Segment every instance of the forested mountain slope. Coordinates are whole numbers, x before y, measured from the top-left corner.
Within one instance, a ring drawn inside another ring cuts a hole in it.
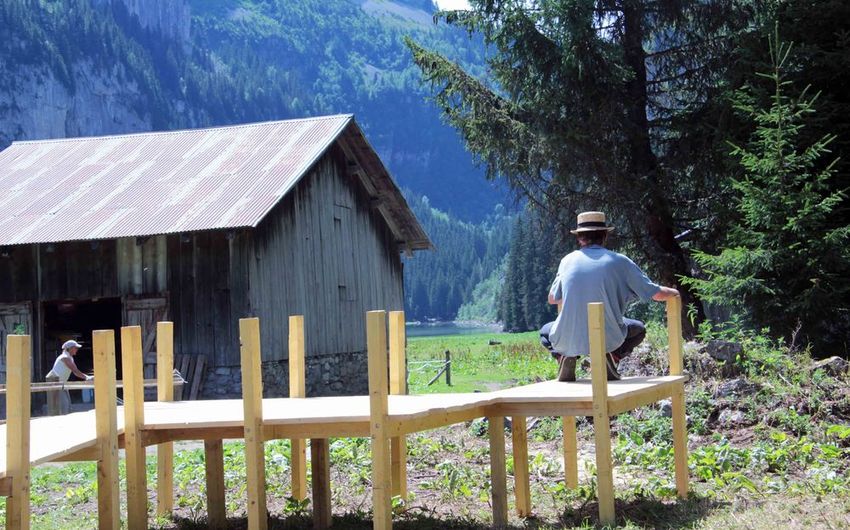
[[[436,206],[466,220],[481,220],[499,200],[499,193],[485,182],[481,171],[474,168],[455,131],[442,124],[430,104],[402,41],[403,35],[414,35],[482,73],[484,47],[461,31],[432,24],[434,6],[426,0],[127,0],[3,0],[0,9],[0,148],[17,139],[92,135],[181,128],[289,118],[332,113],[353,113],[399,184],[429,196]]]

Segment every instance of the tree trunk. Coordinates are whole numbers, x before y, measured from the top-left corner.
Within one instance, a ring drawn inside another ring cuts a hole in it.
[[[658,164],[650,142],[650,130],[646,112],[648,101],[646,60],[644,48],[643,6],[640,0],[626,0],[623,5],[624,29],[623,41],[625,62],[634,75],[625,84],[627,115],[625,130],[629,145],[629,177],[640,191],[639,198],[644,203],[631,210],[633,215],[642,213],[645,234],[637,240],[644,246],[644,252],[655,264],[658,270],[660,282],[664,285],[677,287],[682,295],[683,319],[683,331],[686,337],[693,337],[695,330],[686,313],[690,304],[694,304],[698,311],[698,318],[702,318],[702,309],[698,299],[693,292],[679,283],[679,276],[689,276],[690,272],[684,251],[675,239],[673,211],[658,178]]]

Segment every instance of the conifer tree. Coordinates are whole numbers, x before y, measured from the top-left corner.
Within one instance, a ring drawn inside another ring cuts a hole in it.
[[[772,95],[766,108],[759,106],[756,87],[747,86],[736,96],[736,108],[755,126],[748,145],[734,146],[732,153],[739,161],[741,170],[730,182],[738,216],[727,233],[720,254],[696,253],[696,260],[706,273],[706,278],[688,280],[707,301],[734,309],[744,318],[758,326],[770,326],[776,335],[848,351],[850,339],[850,226],[836,213],[848,207],[845,190],[835,189],[835,158],[830,155],[830,145],[836,137],[828,134],[807,145],[803,142],[805,126],[815,118],[817,95],[809,95],[807,88],[792,96],[794,88],[784,73],[792,57],[791,46],[780,43],[778,31],[771,40],[770,52],[773,71],[761,75],[770,81]]]
[[[687,255],[675,235],[710,216],[705,198],[711,195],[718,180],[714,160],[718,135],[712,109],[718,89],[718,75],[728,63],[732,37],[748,20],[733,13],[738,4],[722,0],[471,0],[472,10],[440,14],[444,21],[484,36],[495,52],[489,63],[494,87],[470,74],[458,65],[408,39],[408,44],[445,118],[460,131],[470,149],[487,168],[490,177],[506,179],[519,193],[555,212],[577,203],[583,209],[605,210],[619,219],[620,232],[631,236],[640,255],[634,259],[651,266],[653,275],[666,285],[679,285],[679,277],[691,275]],[[685,306],[691,301],[691,292],[683,286]]]

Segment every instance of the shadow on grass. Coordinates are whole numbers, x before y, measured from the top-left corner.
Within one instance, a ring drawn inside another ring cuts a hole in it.
[[[617,526],[627,526],[645,528],[663,528],[668,529],[691,528],[699,521],[709,516],[716,511],[725,509],[730,503],[712,498],[697,495],[692,493],[687,500],[670,501],[653,498],[638,498],[627,501],[616,500],[616,506]],[[595,526],[598,522],[598,505],[595,501],[582,506],[578,509],[567,509],[561,516],[559,522],[561,526],[566,528]]]
[[[646,528],[661,528],[668,529],[691,528],[700,520],[727,507],[730,503],[693,495],[688,500],[675,502],[648,498],[628,501],[618,501],[616,507],[617,525]],[[393,530],[483,530],[493,528],[490,524],[484,521],[423,513],[412,514],[408,513],[393,520]],[[598,505],[594,502],[583,505],[577,509],[567,509],[558,520],[548,520],[531,517],[509,526],[507,530],[534,530],[572,528],[592,528],[597,524]],[[353,513],[333,516],[332,529],[369,530],[373,528],[370,513]],[[269,519],[268,530],[310,530],[314,527],[309,514],[284,517],[274,516]],[[176,518],[174,527],[178,530],[199,530],[207,528],[206,521]],[[247,518],[230,518],[228,522],[228,530],[247,530]]]

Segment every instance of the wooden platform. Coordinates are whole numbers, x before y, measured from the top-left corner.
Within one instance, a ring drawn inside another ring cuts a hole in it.
[[[527,416],[592,415],[593,398],[590,379],[570,383],[549,381],[487,393],[411,395],[388,395],[390,429],[395,435],[445,426],[482,417],[522,415]],[[369,436],[369,396],[290,398],[263,399],[264,439]],[[145,431],[152,431],[145,446],[167,441],[242,438],[244,423],[242,399],[171,402],[145,402]],[[94,448],[97,442],[95,410],[58,416],[31,419],[30,465],[34,466],[48,462],[73,459],[73,455],[83,456],[86,449]],[[657,401],[656,395],[671,395],[672,385],[686,381],[684,376],[626,378],[609,383],[609,407],[616,410],[626,404],[643,404]],[[0,479],[6,475],[6,454],[0,450]],[[0,448],[6,445],[6,425],[0,425]],[[123,434],[123,407],[118,406],[119,435]]]
[[[111,331],[94,332],[96,410],[56,417],[29,419],[29,386],[17,383],[9,384],[9,399],[26,406],[10,407],[8,424],[0,426],[0,468],[0,494],[7,495],[7,528],[28,529],[29,467],[50,461],[98,461],[98,511],[100,528],[119,528],[118,447],[125,446],[127,466],[127,529],[147,529],[148,503],[144,447],[158,444],[157,514],[168,515],[173,510],[172,455],[171,441],[204,439],[209,523],[214,528],[226,525],[222,439],[245,440],[248,529],[267,529],[264,440],[292,438],[292,496],[300,500],[306,497],[305,439],[310,439],[314,527],[321,529],[331,526],[329,437],[371,437],[372,444],[373,525],[381,530],[392,528],[391,496],[406,493],[406,434],[485,417],[489,419],[493,526],[500,527],[507,523],[507,502],[505,444],[502,417],[512,416],[516,509],[520,516],[532,515],[525,422],[528,416],[561,416],[564,422],[565,481],[568,487],[578,486],[575,416],[594,417],[600,523],[612,524],[615,520],[609,417],[670,396],[673,406],[674,459],[678,495],[687,496],[687,439],[684,404],[679,307],[668,302],[668,328],[670,335],[670,375],[606,381],[602,304],[589,304],[592,378],[568,383],[549,381],[486,393],[404,395],[404,320],[402,312],[391,313],[388,339],[386,312],[373,310],[367,317],[369,396],[262,398],[259,320],[241,319],[243,400],[173,401],[171,323],[158,324],[162,370],[157,373],[159,402],[144,402],[140,327],[122,327],[122,359],[125,406],[116,406],[114,337]],[[291,396],[303,396],[303,322],[291,316],[290,359]],[[9,367],[28,382],[29,338],[20,335],[10,347]]]

